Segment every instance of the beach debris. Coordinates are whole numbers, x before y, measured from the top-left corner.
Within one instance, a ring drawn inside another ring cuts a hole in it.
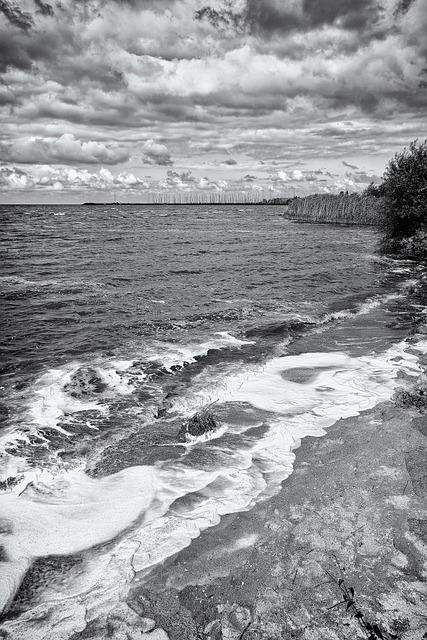
[[[340,573],[340,578],[336,578],[333,574],[326,570],[326,572],[331,579],[331,581],[337,585],[341,592],[342,596],[342,600],[329,607],[328,610],[331,610],[342,605],[345,605],[345,611],[348,612],[355,617],[359,625],[366,636],[367,640],[397,640],[398,637],[383,630],[375,623],[368,621],[356,602],[355,595],[355,591],[352,586],[348,586],[345,580],[341,568],[338,566]]]

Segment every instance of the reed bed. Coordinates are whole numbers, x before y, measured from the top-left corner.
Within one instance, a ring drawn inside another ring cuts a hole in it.
[[[381,198],[359,194],[341,194],[337,195],[329,194],[315,194],[300,198],[294,198],[287,206],[287,210],[284,216],[292,220],[303,222],[325,223],[351,225],[362,225],[377,226],[380,216]]]

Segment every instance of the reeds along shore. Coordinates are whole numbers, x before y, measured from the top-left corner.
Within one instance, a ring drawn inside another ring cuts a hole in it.
[[[287,206],[284,216],[288,219],[303,222],[326,223],[349,225],[366,225],[375,226],[378,224],[380,213],[381,199],[376,197],[359,194],[342,194],[338,195],[326,194],[314,194],[306,197],[293,199]]]

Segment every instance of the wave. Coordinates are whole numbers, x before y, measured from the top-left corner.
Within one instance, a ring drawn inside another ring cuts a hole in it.
[[[80,293],[84,291],[97,290],[106,287],[101,283],[84,280],[76,280],[42,279],[35,281],[18,276],[4,276],[0,278],[0,297],[10,300],[23,297],[34,297],[48,293],[52,293],[66,295],[71,295]]]
[[[118,402],[118,410],[128,411],[135,415],[135,409],[144,423],[144,413],[151,418],[158,405],[156,399],[162,392],[160,384],[162,377],[175,374],[212,351],[222,350],[237,350],[252,343],[235,337],[226,332],[218,332],[207,341],[180,344],[157,341],[150,341],[133,360],[122,360],[115,358],[104,359],[97,358],[88,363],[75,361],[57,368],[50,369],[36,379],[31,386],[24,401],[20,395],[14,403],[22,405],[12,424],[4,429],[0,437],[0,451],[5,457],[0,482],[26,472],[37,449],[36,462],[44,452],[44,463],[54,467],[59,463],[53,453],[70,444],[71,440],[77,436],[90,437],[90,433],[103,428]],[[128,404],[121,407],[127,398]]]
[[[320,329],[334,322],[338,322],[350,317],[354,317],[360,315],[367,315],[373,310],[393,301],[402,299],[406,295],[406,291],[415,286],[416,280],[411,279],[402,284],[399,291],[390,293],[371,296],[361,301],[357,301],[350,306],[344,302],[344,308],[333,311],[329,311],[311,314],[299,313],[287,313],[285,318],[248,329],[245,334],[246,337],[268,338],[269,337],[275,338],[285,336],[290,336],[295,338],[304,333]]]
[[[23,493],[18,486],[0,498],[10,527],[3,539],[6,549],[8,578],[2,593],[2,604],[9,602],[25,568],[38,556],[69,554],[85,550],[85,571],[71,568],[53,601],[51,595],[44,599],[42,590],[31,611],[22,613],[16,625],[31,624],[32,617],[52,612],[60,601],[63,620],[55,628],[55,638],[68,638],[67,619],[71,619],[76,606],[84,604],[86,622],[98,617],[125,596],[133,578],[141,580],[157,565],[181,550],[204,530],[217,524],[223,515],[251,509],[258,501],[266,499],[278,491],[282,482],[292,471],[295,450],[306,435],[319,437],[339,419],[354,416],[390,398],[401,373],[416,377],[420,372],[416,351],[427,351],[427,341],[414,345],[404,342],[394,345],[379,355],[353,358],[343,353],[314,353],[272,358],[262,366],[218,368],[211,368],[198,378],[175,406],[176,413],[185,418],[214,399],[225,429],[216,438],[204,443],[191,443],[180,460],[148,466],[133,466],[113,475],[94,479],[77,469],[54,475],[44,471]],[[6,624],[6,629],[15,627],[13,620]],[[110,539],[108,547],[98,546]]]

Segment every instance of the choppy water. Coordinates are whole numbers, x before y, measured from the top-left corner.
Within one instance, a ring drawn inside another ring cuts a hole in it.
[[[0,432],[0,608],[10,606],[3,628],[21,638],[65,638],[125,598],[131,584],[191,542],[203,530],[218,523],[222,515],[248,509],[278,491],[281,481],[291,473],[295,450],[305,435],[321,436],[337,419],[353,415],[391,397],[400,374],[418,375],[417,353],[407,342],[415,318],[425,317],[424,271],[412,263],[381,259],[375,254],[376,234],[372,229],[293,224],[282,219],[279,207],[54,207],[12,206],[2,208],[3,254],[0,292],[2,309],[2,428]],[[211,437],[187,438],[180,432],[184,420],[210,403],[220,426]],[[48,567],[36,559],[53,557]]]

